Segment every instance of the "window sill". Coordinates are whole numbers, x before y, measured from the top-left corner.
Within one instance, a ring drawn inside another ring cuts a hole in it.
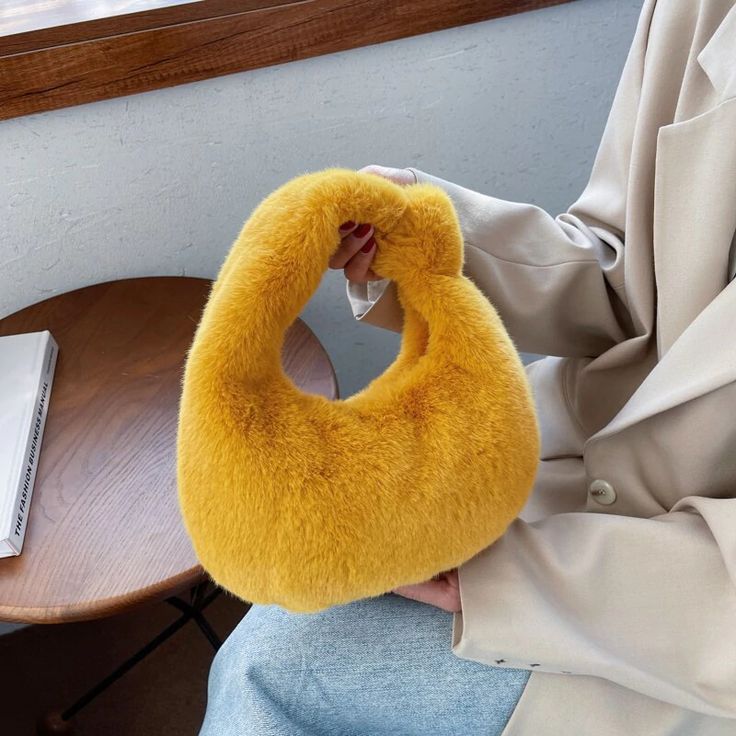
[[[0,120],[110,98],[147,91],[401,38],[568,2],[563,0],[390,0],[303,0],[294,3],[281,0],[201,0],[136,12],[14,32],[11,23],[0,19],[0,37]]]

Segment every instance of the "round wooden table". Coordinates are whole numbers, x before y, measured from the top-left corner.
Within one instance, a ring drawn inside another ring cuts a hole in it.
[[[110,615],[147,601],[164,599],[204,579],[182,524],[177,503],[175,471],[175,439],[183,362],[211,284],[207,280],[178,277],[153,277],[122,280],[84,288],[48,299],[0,320],[0,336],[49,329],[60,347],[23,551],[19,557],[0,559],[0,620],[36,623],[66,622]],[[302,390],[334,398],[338,394],[334,370],[322,346],[304,323],[298,320],[288,332],[284,349],[284,368]]]

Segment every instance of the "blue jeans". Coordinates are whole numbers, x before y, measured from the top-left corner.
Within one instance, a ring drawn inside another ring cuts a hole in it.
[[[481,736],[497,736],[504,728],[524,690],[530,672],[483,665],[458,658],[450,652],[451,614],[391,594],[329,609],[317,614],[290,614],[275,606],[254,606],[236,628],[215,657],[210,674],[208,708],[199,736]]]

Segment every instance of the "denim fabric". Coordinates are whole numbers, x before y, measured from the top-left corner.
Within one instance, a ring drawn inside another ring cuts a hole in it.
[[[200,736],[481,736],[500,735],[525,687],[530,672],[489,666],[457,658],[450,650],[452,614],[389,594],[314,614],[290,614],[275,606],[254,606],[228,638],[214,660],[210,674],[208,708]]]

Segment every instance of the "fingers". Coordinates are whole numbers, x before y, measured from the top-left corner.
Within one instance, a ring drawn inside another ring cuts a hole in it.
[[[369,238],[347,263],[344,268],[345,277],[349,280],[355,282],[361,282],[373,280],[377,278],[376,274],[372,271],[371,266],[376,250],[376,241],[372,234],[372,227],[371,234]]]
[[[380,279],[371,268],[376,249],[373,226],[368,223],[356,224],[352,222],[342,224],[339,232],[343,235],[341,245],[330,259],[329,266],[334,269],[344,269],[345,277],[355,282],[363,282]]]
[[[376,243],[374,237],[374,229],[370,223],[357,223],[350,221],[342,224],[339,230],[341,237],[341,244],[329,260],[329,267],[333,269],[343,269],[347,279],[354,282],[363,282],[376,280],[380,278],[371,268],[376,249]],[[371,165],[359,170],[363,173],[369,173],[380,176],[400,185],[406,185],[417,183],[413,172],[406,169],[397,169],[375,165]]]
[[[374,230],[371,224],[367,223],[358,224],[352,223],[346,223],[339,229],[342,236],[341,244],[337,250],[330,259],[329,266],[335,269],[341,269],[346,267],[351,259],[373,238]]]

